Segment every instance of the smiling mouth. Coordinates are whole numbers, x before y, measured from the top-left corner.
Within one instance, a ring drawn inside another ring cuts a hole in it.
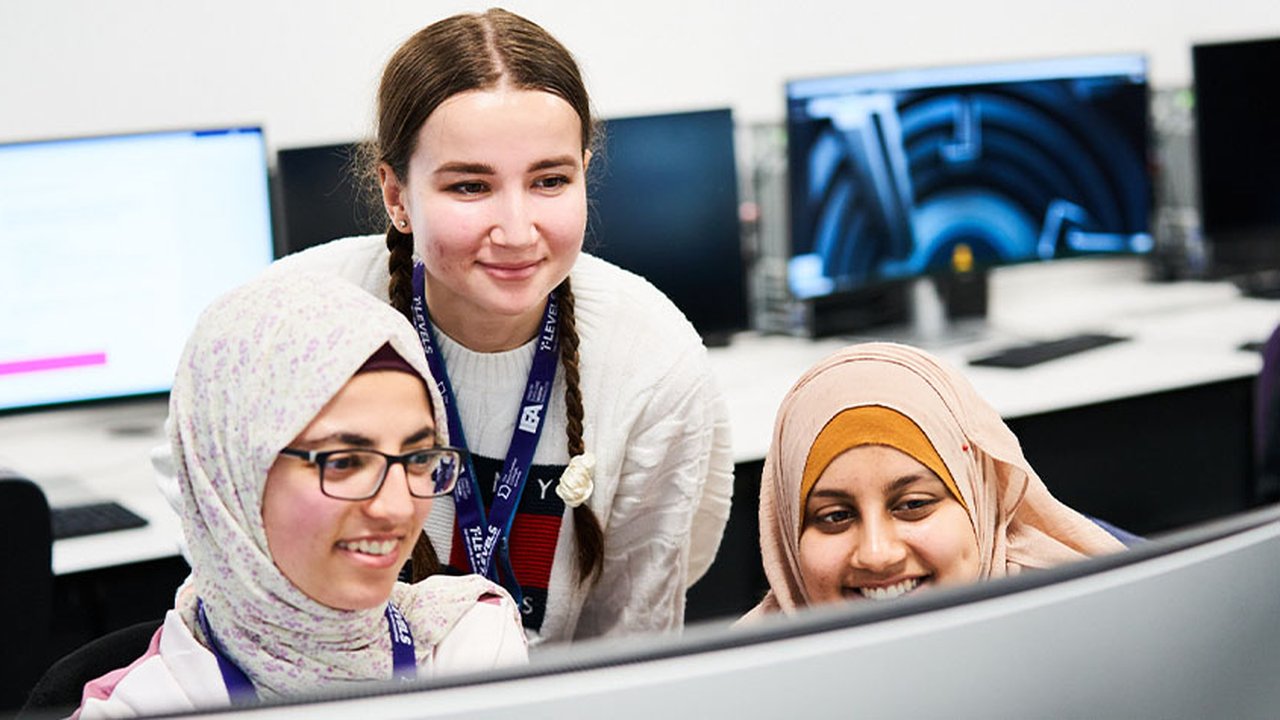
[[[910,578],[888,586],[863,586],[846,588],[846,594],[851,594],[858,597],[875,601],[893,600],[912,592],[920,586],[926,578]]]
[[[386,556],[396,551],[399,546],[399,542],[395,540],[388,540],[378,541],[364,539],[353,541],[338,541],[337,546],[341,549],[373,556]]]
[[[529,262],[514,264],[492,263],[479,263],[483,268],[490,273],[499,276],[506,277],[510,276],[514,277],[527,275],[535,271],[539,267],[540,261],[531,261]]]

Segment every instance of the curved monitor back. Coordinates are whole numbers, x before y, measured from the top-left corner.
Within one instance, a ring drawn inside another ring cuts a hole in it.
[[[522,718],[583,717],[633,718],[678,717],[792,718],[827,715],[885,718],[1149,717],[1153,718],[1272,717],[1280,706],[1280,581],[1280,507],[1272,507],[1160,538],[1121,554],[984,584],[936,592],[887,604],[856,603],[742,628],[694,627],[682,638],[582,643],[567,652],[545,651],[530,666],[487,675],[451,678],[412,688],[380,688],[365,695],[257,709],[249,715],[259,717],[489,718],[505,712]]]

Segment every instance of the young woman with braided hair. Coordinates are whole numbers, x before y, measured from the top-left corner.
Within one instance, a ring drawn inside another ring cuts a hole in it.
[[[369,174],[375,175],[389,222],[386,235],[341,239],[280,260],[271,272],[320,271],[343,275],[394,306],[414,323],[448,408],[452,441],[468,448],[475,462],[450,502],[436,502],[425,529],[447,572],[477,572],[500,582],[517,598],[532,643],[680,628],[686,590],[711,564],[727,519],[733,482],[726,413],[697,333],[670,301],[643,279],[581,252],[587,217],[586,173],[595,132],[588,96],[573,56],[540,26],[511,13],[496,9],[442,19],[409,38],[388,61],[379,87],[375,139],[367,147]],[[415,574],[430,572],[437,561],[421,553],[415,557]]]

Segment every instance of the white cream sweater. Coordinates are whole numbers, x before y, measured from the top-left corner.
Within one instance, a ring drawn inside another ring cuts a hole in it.
[[[571,272],[580,345],[580,368],[586,448],[596,456],[595,489],[588,502],[605,531],[605,554],[602,573],[585,594],[576,581],[571,511],[565,510],[548,590],[546,615],[533,644],[608,635],[677,630],[683,625],[685,590],[704,574],[714,558],[730,511],[733,467],[726,406],[711,376],[705,349],[693,327],[667,298],[643,279],[584,252]],[[440,333],[441,344],[470,451],[491,458],[504,458],[515,424],[517,407],[533,358],[533,343],[501,353],[474,353]],[[270,271],[310,270],[340,275],[386,301],[388,252],[381,235],[337,240],[279,260]],[[557,372],[552,404],[533,463],[563,465],[567,463],[563,372]],[[449,557],[454,504],[438,501],[426,528],[441,559]]]

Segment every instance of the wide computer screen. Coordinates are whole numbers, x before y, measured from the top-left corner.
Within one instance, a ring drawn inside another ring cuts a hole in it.
[[[214,130],[180,131],[19,143],[0,146],[0,410],[160,393],[170,388],[181,350],[199,312],[215,297],[258,273],[272,258],[272,237],[264,138],[258,127]]]
[[[738,209],[738,185],[732,113],[729,109],[611,118],[603,123],[604,146],[591,163],[588,188],[590,208],[586,251],[645,277],[673,301],[707,339],[749,327]]]
[[[1280,38],[1197,44],[1192,47],[1201,227],[1221,260],[1245,262],[1252,253],[1259,261],[1275,266],[1280,263],[1280,124],[1280,95],[1276,91],[1276,70],[1280,65]],[[1262,245],[1251,248],[1242,246],[1247,243]]]
[[[808,298],[922,274],[1091,253],[1132,253],[1149,251],[1148,92],[1146,59],[1139,55],[1116,55],[946,67],[795,80],[786,84],[791,242],[788,281],[794,296]]]
[[[365,202],[364,192],[356,172],[357,142],[314,146],[286,148],[277,151],[277,177],[282,218],[282,254],[291,253],[338,238],[378,232],[385,229],[386,217],[381,211]]]

